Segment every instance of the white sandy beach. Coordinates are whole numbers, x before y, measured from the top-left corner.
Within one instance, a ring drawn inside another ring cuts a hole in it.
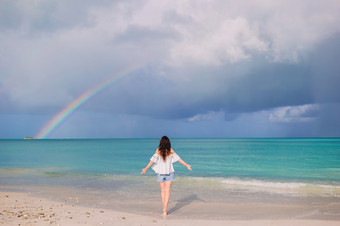
[[[141,215],[116,211],[112,210],[87,207],[82,206],[75,203],[71,203],[66,200],[63,202],[52,201],[44,198],[34,196],[30,193],[18,192],[0,192],[0,224],[3,225],[88,225],[166,225],[185,225],[194,226],[207,225],[211,226],[216,225],[223,225],[246,226],[250,225],[259,226],[292,226],[296,225],[321,226],[331,226],[339,225],[340,221],[332,220],[304,219],[276,219],[242,220],[222,220],[210,219],[208,220],[200,219],[178,218],[170,215],[165,219],[158,213],[152,212],[148,215]],[[210,211],[218,210],[219,206],[210,206]]]

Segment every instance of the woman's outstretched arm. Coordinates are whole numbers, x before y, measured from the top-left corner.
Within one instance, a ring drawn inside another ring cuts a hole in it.
[[[141,174],[145,174],[148,169],[152,166],[154,162],[152,161],[150,161],[146,167],[142,169],[142,170]]]
[[[187,167],[188,170],[192,171],[191,166],[185,162],[181,159],[179,159],[178,162]]]

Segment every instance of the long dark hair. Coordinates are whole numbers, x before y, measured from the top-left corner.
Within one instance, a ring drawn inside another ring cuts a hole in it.
[[[171,144],[170,140],[167,136],[163,136],[160,141],[159,147],[158,147],[160,154],[162,157],[165,162],[167,156],[171,153]]]

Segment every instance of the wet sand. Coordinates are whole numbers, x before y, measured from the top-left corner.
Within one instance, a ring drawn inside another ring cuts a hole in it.
[[[328,220],[322,219],[316,219],[317,215],[313,214],[311,219],[304,215],[305,219],[281,219],[276,217],[275,214],[280,207],[283,211],[287,211],[279,205],[274,208],[270,205],[258,207],[246,204],[240,204],[192,203],[182,206],[178,206],[179,204],[172,203],[169,209],[169,215],[165,220],[159,212],[152,211],[145,214],[140,214],[121,212],[116,210],[100,208],[94,208],[87,206],[83,206],[78,202],[77,197],[68,197],[63,201],[55,201],[37,196],[27,192],[10,192],[2,191],[0,194],[0,224],[3,225],[139,225],[180,225],[197,226],[204,225],[215,226],[224,225],[245,226],[249,225],[260,226],[266,225],[271,226],[292,226],[297,225],[320,226],[331,226],[339,225],[340,221],[332,219]],[[241,211],[252,211],[256,219],[246,220],[226,220],[222,218],[211,219],[208,215],[218,216],[219,213],[225,213],[227,209],[232,216]],[[192,212],[197,212],[200,218],[193,217]],[[304,211],[289,207],[289,211]],[[267,211],[267,216],[260,215]],[[209,220],[204,219],[205,214]],[[335,204],[334,208],[340,207]],[[189,210],[191,214],[187,214]]]

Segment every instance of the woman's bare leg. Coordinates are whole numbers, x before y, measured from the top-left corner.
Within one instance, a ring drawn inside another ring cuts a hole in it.
[[[167,209],[170,197],[171,188],[172,184],[172,181],[167,181],[163,183],[165,183],[165,187],[164,185],[165,189],[164,199],[163,208],[163,215],[167,215]]]
[[[165,200],[165,182],[160,182],[159,185],[160,183],[161,193],[161,198],[163,206],[163,210],[164,212]]]

